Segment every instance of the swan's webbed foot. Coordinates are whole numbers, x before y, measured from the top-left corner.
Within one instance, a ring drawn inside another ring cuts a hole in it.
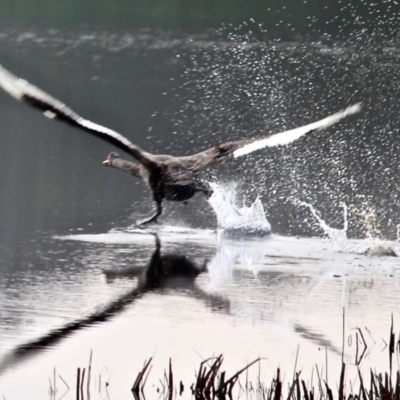
[[[204,187],[206,188],[202,188],[201,191],[202,192],[204,193],[207,199],[208,199],[212,196],[214,192],[212,188],[211,190],[211,187]]]
[[[206,196],[208,200],[213,194],[213,192],[214,192],[209,183],[203,181],[199,181],[197,184],[197,191],[203,192]]]
[[[215,192],[211,189],[208,190],[204,192],[208,200],[213,194]]]
[[[149,218],[137,221],[137,225],[145,225],[149,224],[153,222],[157,223],[158,218],[159,214],[157,213],[154,214],[154,215]]]

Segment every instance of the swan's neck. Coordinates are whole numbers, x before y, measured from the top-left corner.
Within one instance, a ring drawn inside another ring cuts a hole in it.
[[[141,166],[135,163],[121,159],[121,158],[117,157],[112,160],[108,165],[115,168],[122,170],[134,176],[138,177],[142,177],[142,170]]]

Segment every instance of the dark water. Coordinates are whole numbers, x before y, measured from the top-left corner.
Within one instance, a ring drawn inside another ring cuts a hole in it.
[[[144,3],[139,0],[126,1],[122,0],[103,0],[82,2],[78,0],[72,0],[68,2],[45,0],[33,0],[28,3],[21,0],[4,0],[0,5],[0,22],[4,25],[16,25],[22,28],[37,26],[52,28],[58,27],[74,29],[83,25],[99,28],[122,28],[126,29],[143,28],[157,28],[191,31],[203,31],[208,28],[218,28],[222,25],[232,25],[238,29],[247,27],[247,21],[251,18],[264,25],[268,32],[279,37],[292,37],[297,34],[316,35],[327,34],[344,37],[356,31],[365,30],[372,34],[383,33],[393,36],[393,31],[399,27],[398,14],[398,5],[394,2],[385,1],[370,3],[358,0],[350,3],[341,0],[334,2],[327,0],[306,0],[299,2],[294,0],[272,1],[249,0],[245,2],[238,0],[224,0],[217,2],[206,0],[197,1],[173,0],[164,1],[151,0]]]
[[[360,100],[364,107],[361,115],[347,120],[326,132],[282,149],[274,149],[209,171],[219,181],[240,181],[247,202],[261,195],[276,233],[313,235],[321,233],[304,220],[309,215],[292,204],[297,199],[317,204],[331,223],[340,224],[340,203],[345,202],[351,209],[350,229],[353,236],[363,237],[362,213],[373,210],[384,237],[395,238],[398,216],[397,197],[398,153],[396,96],[398,91],[397,42],[393,40],[382,42],[361,33],[345,41],[326,40],[285,42],[270,39],[259,30],[259,36],[238,34],[227,28],[216,32],[197,34],[144,30],[134,32],[30,30],[26,31],[6,30],[2,37],[1,51],[5,66],[54,94],[88,118],[120,131],[134,142],[151,151],[188,154],[222,141],[280,131],[313,121]],[[0,153],[5,167],[0,179],[3,189],[1,216],[6,227],[1,234],[8,248],[35,231],[61,233],[80,228],[99,232],[127,221],[133,214],[133,221],[151,211],[153,206],[143,185],[116,171],[102,168],[101,163],[112,148],[66,126],[46,120],[40,115],[1,94],[3,131]],[[195,198],[188,207],[176,204],[168,205],[164,220],[170,222],[180,220],[194,227],[215,227],[215,220],[203,198]]]
[[[395,258],[369,258],[341,246],[342,253],[320,239],[295,240],[294,236],[322,236],[324,231],[301,201],[312,204],[331,227],[342,228],[344,202],[348,208],[348,237],[396,240],[400,218],[398,205],[399,145],[398,135],[399,45],[395,4],[384,3],[370,6],[315,3],[272,5],[272,11],[257,1],[223,10],[207,2],[197,2],[194,8],[182,3],[137,6],[103,1],[92,7],[70,3],[1,4],[0,63],[58,98],[89,119],[119,131],[141,147],[157,153],[188,154],[223,141],[277,132],[311,122],[356,102],[363,102],[363,112],[318,135],[307,137],[286,148],[270,149],[209,171],[204,176],[225,186],[236,182],[237,201],[249,205],[259,195],[275,234],[286,235],[247,242],[223,242],[212,232],[217,226],[216,216],[204,197],[198,196],[186,204],[167,204],[159,229],[164,252],[185,257],[200,270],[206,263],[210,271],[164,283],[142,288],[137,274],[148,265],[155,250],[154,237],[142,234],[116,235],[108,233],[113,227],[122,230],[153,210],[148,188],[128,176],[100,165],[112,147],[69,127],[52,121],[0,92],[0,158],[3,162],[0,177],[0,348],[2,373],[0,391],[7,399],[25,396],[20,377],[30,381],[35,398],[44,398],[54,365],[71,384],[77,366],[87,362],[90,349],[94,350],[98,378],[113,379],[114,397],[122,396],[132,383],[126,372],[134,377],[145,359],[157,352],[160,361],[153,374],[161,376],[169,357],[173,357],[183,379],[190,380],[200,358],[223,352],[232,371],[260,355],[271,357],[265,368],[272,371],[278,364],[292,368],[298,345],[313,358],[303,357],[304,368],[326,359],[326,348],[334,369],[341,361],[343,307],[348,311],[348,338],[356,328],[367,327],[376,343],[388,335],[390,315],[398,302],[398,263]],[[372,346],[366,364],[386,368],[387,358]],[[16,347],[43,338],[32,351],[11,353]],[[345,348],[347,363],[354,364],[354,347]],[[170,226],[191,227],[195,231],[168,231]],[[57,328],[59,337],[46,336]]]

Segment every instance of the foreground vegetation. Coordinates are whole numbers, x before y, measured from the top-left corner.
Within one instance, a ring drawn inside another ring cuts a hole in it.
[[[171,359],[162,381],[160,378],[160,387],[157,391],[157,398],[167,399],[190,398],[200,400],[250,398],[265,400],[339,400],[343,399],[368,400],[400,400],[400,368],[393,369],[393,355],[400,350],[400,338],[395,338],[392,321],[388,348],[389,364],[389,372],[377,373],[371,369],[368,377],[364,379],[357,364],[358,383],[346,381],[346,364],[342,361],[342,366],[334,387],[329,386],[317,369],[317,387],[313,386],[308,379],[302,376],[301,371],[295,371],[291,380],[285,382],[279,368],[270,382],[262,382],[259,374],[255,382],[249,380],[247,372],[254,364],[259,364],[261,360],[257,359],[245,366],[233,375],[228,377],[223,369],[223,356],[212,357],[201,362],[195,374],[195,381],[187,390],[181,381],[175,382]],[[154,394],[146,393],[145,387],[151,369],[152,357],[145,362],[133,384],[131,391],[135,400],[143,400],[147,398],[154,398]],[[88,369],[77,369],[76,394],[76,400],[90,399],[90,393],[91,355]]]

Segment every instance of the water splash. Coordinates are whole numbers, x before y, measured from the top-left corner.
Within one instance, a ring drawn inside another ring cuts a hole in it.
[[[344,252],[348,250],[348,240],[347,236],[348,224],[348,212],[346,203],[340,203],[343,208],[343,219],[344,221],[342,229],[338,229],[330,227],[318,214],[317,210],[310,204],[306,202],[299,200],[295,202],[300,205],[308,208],[314,217],[317,221],[320,227],[332,242],[336,250],[340,252]]]
[[[242,205],[241,207],[237,205],[237,194],[236,185],[226,186],[221,186],[216,183],[210,183],[214,193],[209,199],[209,203],[213,209],[217,218],[218,228],[222,229],[226,232],[237,233],[245,233],[263,235],[270,233],[271,226],[266,217],[264,209],[261,201],[258,196],[250,206]]]
[[[366,239],[350,242],[347,236],[348,224],[348,212],[347,205],[342,202],[344,223],[342,229],[336,229],[331,227],[319,216],[317,211],[311,204],[298,200],[296,203],[309,209],[314,217],[317,221],[320,227],[331,241],[334,247],[335,251],[342,252],[368,255],[369,256],[392,256],[397,257],[399,252],[394,243],[387,242],[374,235],[380,232],[376,225],[375,213],[370,210],[365,214],[364,221],[364,227],[366,231]]]
[[[238,236],[249,235],[263,236],[271,232],[271,226],[266,217],[264,209],[261,201],[258,196],[250,206],[243,204],[239,207],[237,198],[238,192],[237,185],[233,184],[225,186],[222,186],[216,183],[210,183],[213,190],[213,194],[209,200],[209,203],[215,212],[217,219],[218,228],[221,234],[218,238],[217,252],[207,266],[209,274],[209,288],[213,289],[218,286],[220,282],[228,283],[232,281],[233,277],[232,273],[235,263],[247,266],[248,270],[253,272],[256,278],[258,271],[257,267],[263,258],[264,254],[265,246],[261,245],[259,248],[255,245],[257,241],[252,240],[252,245],[250,249],[247,241],[232,241],[226,237]]]

